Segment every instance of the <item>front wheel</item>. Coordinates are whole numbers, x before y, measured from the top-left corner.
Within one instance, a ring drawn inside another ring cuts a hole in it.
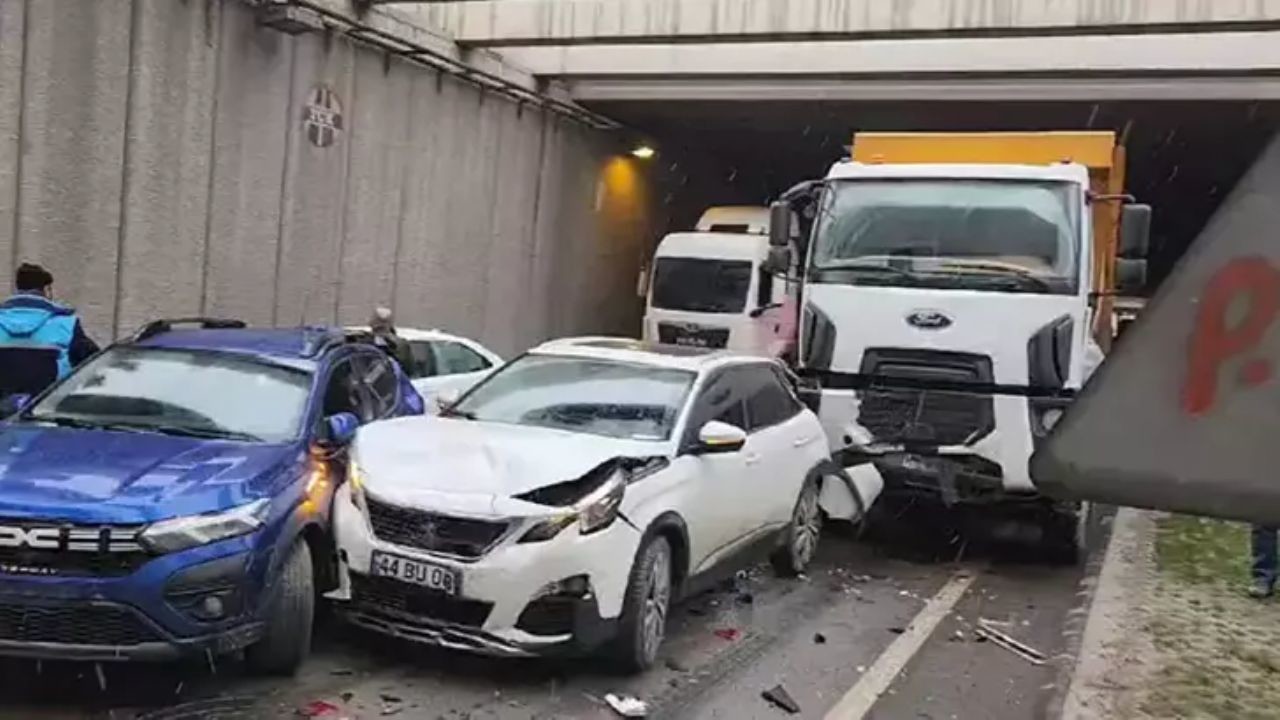
[[[777,573],[785,577],[794,577],[804,572],[813,560],[816,554],[823,523],[822,513],[819,502],[820,487],[816,479],[810,478],[805,481],[793,510],[793,515],[789,524],[783,534],[783,541],[771,557],[771,561]]]
[[[671,546],[667,539],[659,536],[648,540],[638,553],[628,582],[618,636],[614,644],[612,655],[622,670],[631,673],[639,673],[651,668],[656,661],[659,649],[665,637],[666,624],[672,598],[673,563]]]
[[[270,601],[264,618],[266,626],[263,638],[245,651],[246,661],[252,670],[261,674],[289,676],[295,674],[310,652],[315,606],[314,574],[311,554],[305,541],[299,538],[293,545],[281,571],[276,592]]]

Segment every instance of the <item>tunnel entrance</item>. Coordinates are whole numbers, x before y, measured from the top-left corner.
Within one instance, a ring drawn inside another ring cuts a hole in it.
[[[592,104],[592,108],[650,135],[660,151],[653,164],[658,198],[665,208],[657,227],[662,233],[690,228],[707,205],[762,204],[800,180],[822,177],[832,163],[844,156],[855,131],[984,131],[1113,129],[1128,148],[1128,191],[1154,208],[1149,290],[1160,283],[1280,126],[1280,102],[1201,101],[1171,102],[828,102],[689,102],[613,101]]]

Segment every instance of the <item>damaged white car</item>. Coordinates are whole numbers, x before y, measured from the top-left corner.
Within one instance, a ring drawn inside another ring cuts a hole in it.
[[[612,339],[594,338],[549,343],[526,354],[487,378],[438,417],[416,417],[363,427],[353,447],[350,480],[337,493],[334,513],[342,586],[333,594],[347,619],[360,627],[414,641],[489,654],[516,656],[607,650],[625,669],[643,670],[655,662],[672,601],[753,557],[750,549],[768,550],[782,574],[797,574],[813,560],[824,515],[855,520],[883,487],[877,475],[850,478],[830,461],[820,422],[796,398],[781,367],[768,360]]]

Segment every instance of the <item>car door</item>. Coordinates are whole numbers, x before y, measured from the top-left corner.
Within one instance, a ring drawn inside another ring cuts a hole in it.
[[[681,442],[682,454],[680,460],[691,467],[687,492],[679,510],[685,519],[690,537],[691,567],[695,573],[707,569],[731,551],[747,532],[747,526],[739,499],[743,481],[758,460],[758,455],[750,440],[740,452],[702,455],[692,453],[690,449],[697,447],[699,430],[708,422],[715,420],[746,429],[745,396],[741,378],[733,367],[716,372],[707,378],[693,403]]]
[[[750,497],[750,505],[756,513],[755,526],[765,528],[788,522],[803,481],[815,463],[814,452],[823,439],[812,423],[804,422],[802,415],[803,407],[787,386],[785,377],[773,364],[757,363],[743,368],[747,390],[746,401],[749,439],[760,456],[758,469],[747,477],[750,485],[743,489],[744,497]]]
[[[494,364],[490,359],[475,349],[463,343],[450,340],[432,341],[438,373],[436,377],[431,380],[431,384],[437,392],[444,391],[452,391],[460,394],[468,390],[492,371]]]

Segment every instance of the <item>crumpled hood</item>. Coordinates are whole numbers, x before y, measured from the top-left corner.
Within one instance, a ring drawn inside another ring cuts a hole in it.
[[[290,446],[206,440],[145,433],[132,433],[0,424],[0,517],[67,520],[76,523],[139,524],[172,517],[224,510],[268,494],[277,474],[303,459],[301,451]]]
[[[574,480],[607,460],[621,456],[642,457],[664,453],[665,446],[661,443],[617,439],[536,427],[490,423],[426,416],[378,422],[361,429],[356,441],[354,456],[364,475],[365,488],[371,495],[394,503],[479,516],[518,513],[525,502],[509,500],[512,496],[561,482]],[[533,511],[536,506],[527,506],[524,511]]]

